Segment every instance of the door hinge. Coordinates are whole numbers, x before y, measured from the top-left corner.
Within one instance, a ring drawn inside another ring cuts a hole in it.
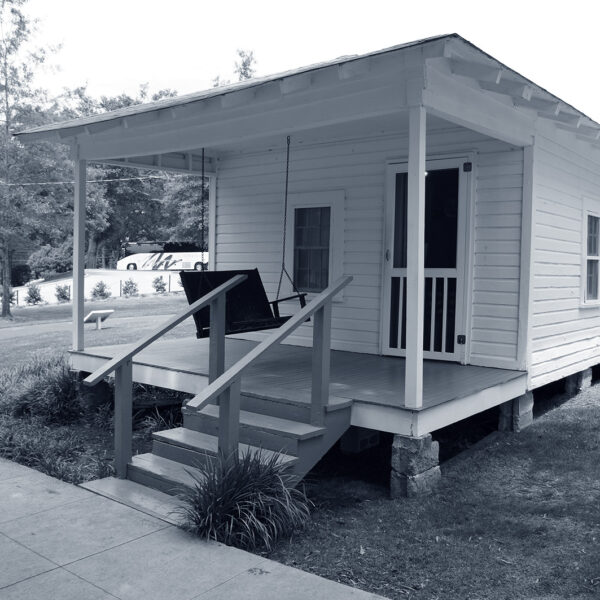
[[[472,170],[472,162],[467,162],[463,163],[463,172],[471,172]]]
[[[458,345],[462,345],[466,344],[466,335],[457,335],[457,343]]]

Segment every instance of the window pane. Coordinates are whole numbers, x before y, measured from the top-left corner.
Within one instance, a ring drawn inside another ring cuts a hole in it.
[[[394,240],[393,263],[393,268],[406,268],[407,264],[407,190],[408,177],[406,173],[397,173],[396,178],[395,203],[394,232]]]
[[[595,259],[587,260],[587,300],[598,300],[598,267],[599,261]]]
[[[598,248],[599,226],[599,217],[588,215],[588,224],[587,247],[587,252],[588,256],[598,256]]]
[[[295,284],[300,291],[311,292],[320,292],[327,286],[329,278],[330,228],[331,211],[330,207],[295,208],[294,233],[294,263],[293,276]]]
[[[429,170],[426,178],[425,195],[425,268],[456,268],[457,244],[458,205],[459,171],[456,167],[452,169]]]

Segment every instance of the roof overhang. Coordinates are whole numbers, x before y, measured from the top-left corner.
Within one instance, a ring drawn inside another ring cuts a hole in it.
[[[201,92],[28,130],[15,134],[23,141],[41,139],[70,144],[76,157],[102,162],[197,172],[201,147],[217,154],[218,149],[268,138],[383,117],[397,118],[411,106],[422,105],[433,115],[517,146],[532,144],[537,119],[545,119],[593,144],[600,144],[600,125],[579,111],[504,65],[455,33],[410,43],[359,56],[343,57],[333,61]]]

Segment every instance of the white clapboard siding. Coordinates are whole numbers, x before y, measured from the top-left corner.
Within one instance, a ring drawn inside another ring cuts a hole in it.
[[[523,154],[521,150],[506,149],[479,155],[477,170],[477,186],[475,212],[474,264],[471,351],[471,363],[502,367],[514,367],[517,356],[521,223],[523,171]]]
[[[408,152],[406,135],[384,135],[376,137],[298,146],[292,142],[289,183],[289,194],[317,191],[345,190],[343,272],[354,277],[340,301],[333,303],[332,344],[334,348],[378,354],[380,347],[380,337],[386,164],[395,160],[405,160]],[[459,127],[428,133],[428,156],[477,152],[478,193],[482,196],[473,207],[478,231],[475,241],[474,273],[477,279],[473,287],[477,327],[471,347],[479,361],[499,360],[498,366],[510,365],[516,356],[520,223],[522,192],[522,152],[511,150],[504,144]],[[269,297],[275,298],[281,263],[285,169],[285,149],[281,146],[265,152],[223,154],[217,164],[216,258],[218,269],[259,267]],[[311,325],[301,327],[293,340],[296,344],[311,344]],[[291,312],[297,307],[290,302],[286,308]],[[249,337],[260,338],[262,334],[253,334]]]
[[[529,376],[532,389],[579,371],[600,362],[600,307],[583,307],[581,295],[583,218],[584,198],[596,199],[600,209],[600,168],[597,162],[593,162],[587,151],[564,133],[547,131],[536,137],[534,191],[533,233],[532,302]]]

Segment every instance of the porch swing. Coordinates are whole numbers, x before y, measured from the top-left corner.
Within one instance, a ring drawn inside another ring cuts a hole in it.
[[[282,259],[276,298],[273,302],[268,300],[258,269],[213,271],[181,271],[180,276],[187,299],[190,304],[237,275],[247,275],[245,280],[226,293],[225,334],[237,334],[278,328],[291,317],[280,315],[279,304],[297,298],[302,309],[306,304],[306,293],[300,293],[293,279],[288,272],[285,263],[290,151],[290,136],[287,136],[287,146],[282,245]],[[208,306],[193,314],[199,339],[210,336],[210,310]],[[290,282],[295,294],[280,298],[281,288],[284,274]],[[202,154],[202,180],[204,183],[204,148]],[[204,184],[202,190],[202,198],[204,202]]]

